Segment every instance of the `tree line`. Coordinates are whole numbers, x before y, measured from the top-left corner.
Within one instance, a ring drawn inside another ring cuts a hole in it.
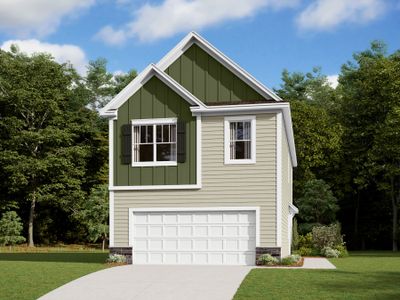
[[[107,71],[106,59],[98,59],[89,63],[85,76],[80,76],[70,64],[58,64],[50,55],[40,53],[29,56],[12,47],[10,52],[0,51],[0,216],[0,224],[13,223],[15,228],[23,228],[23,235],[30,246],[37,244],[104,242],[107,238],[108,202],[107,196],[108,164],[107,122],[100,118],[97,111],[109,101],[137,75],[135,69],[126,74],[114,75]],[[307,233],[316,225],[326,225],[337,222],[341,223],[345,241],[350,249],[397,249],[399,234],[398,212],[400,204],[400,50],[388,54],[384,42],[373,42],[369,49],[354,54],[352,59],[342,65],[338,86],[333,88],[318,67],[307,73],[282,71],[282,84],[274,91],[281,97],[290,102],[299,167],[294,170],[294,202],[301,210],[297,217],[300,233]]]

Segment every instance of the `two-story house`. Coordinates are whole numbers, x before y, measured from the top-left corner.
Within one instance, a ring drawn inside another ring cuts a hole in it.
[[[297,165],[289,104],[281,99],[199,35],[193,32],[188,35],[160,61],[147,67],[100,112],[102,116],[109,118],[109,144],[110,252],[126,255],[133,264],[225,264],[254,265],[257,256],[263,253],[270,253],[276,256],[285,256],[290,254],[292,219],[297,209],[292,203],[292,169]]]

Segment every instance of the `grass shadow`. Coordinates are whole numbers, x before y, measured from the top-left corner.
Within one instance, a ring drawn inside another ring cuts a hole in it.
[[[104,263],[108,256],[108,252],[100,253],[91,253],[69,252],[62,252],[60,253],[0,253],[0,261],[19,261],[44,262],[48,262],[83,263]]]

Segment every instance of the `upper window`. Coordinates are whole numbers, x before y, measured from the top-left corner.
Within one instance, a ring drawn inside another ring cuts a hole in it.
[[[158,166],[177,165],[177,123],[176,119],[154,119],[152,120],[136,120],[132,121],[133,135],[132,133],[133,141],[133,166]]]
[[[225,117],[225,164],[238,164],[255,163],[255,129],[256,123],[255,116],[240,116],[236,117]]]

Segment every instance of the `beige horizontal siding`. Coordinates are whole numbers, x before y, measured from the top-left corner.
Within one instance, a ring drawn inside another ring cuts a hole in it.
[[[198,190],[165,190],[143,191],[115,191],[114,202],[114,246],[128,246],[128,208],[167,207],[193,207],[260,206],[260,238],[261,246],[276,246],[276,229],[275,225],[276,215],[275,197],[276,193],[276,167],[275,163],[276,143],[276,121],[275,114],[256,114],[256,163],[251,165],[224,165],[224,117],[203,117],[202,122],[202,188]]]

